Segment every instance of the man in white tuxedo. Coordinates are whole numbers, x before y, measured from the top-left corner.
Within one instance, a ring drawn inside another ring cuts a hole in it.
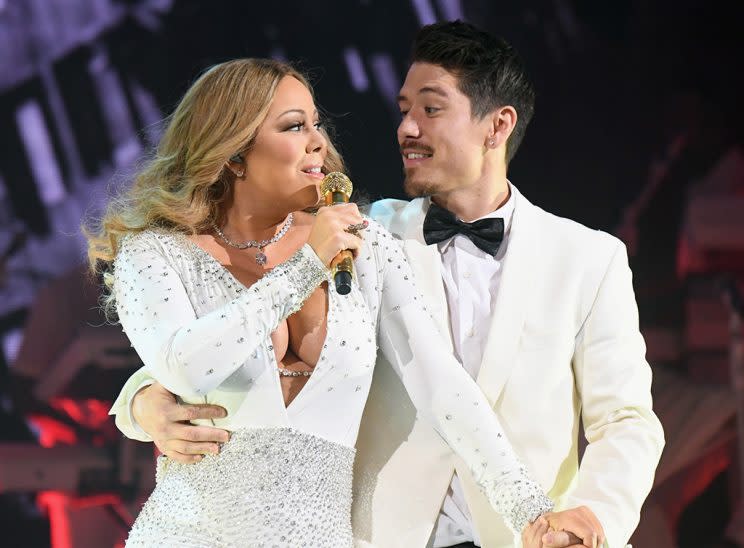
[[[370,214],[400,239],[416,276],[416,281],[441,332],[464,367],[476,379],[522,460],[563,512],[547,518],[551,524],[592,530],[611,548],[623,548],[637,525],[642,504],[649,491],[664,442],[662,427],[653,412],[650,392],[651,376],[642,339],[625,248],[618,239],[548,213],[530,203],[507,179],[507,166],[518,147],[533,112],[534,91],[515,52],[505,42],[462,22],[424,26],[414,43],[412,64],[398,98],[402,119],[397,133],[405,170],[405,188],[413,201],[382,200],[371,205]],[[355,470],[353,524],[358,544],[382,547],[509,547],[516,541],[473,482],[465,466],[426,422],[420,420],[396,374],[384,360],[379,360],[359,436]],[[216,449],[214,442],[226,441],[224,431],[176,422],[221,415],[220,408],[176,405],[170,393],[157,386],[137,391],[129,413],[119,413],[117,420],[131,430],[132,416],[166,454],[183,462]],[[550,533],[534,543],[548,547],[583,545],[571,534]],[[578,438],[581,419],[588,444],[579,467]],[[592,546],[592,539],[585,536],[583,546]]]
[[[415,198],[410,202],[387,200],[373,204],[370,214],[401,240],[431,312],[459,360],[482,388],[517,451],[560,509],[582,507],[600,522],[610,548],[624,546],[637,524],[642,503],[649,492],[663,445],[663,431],[650,402],[651,375],[639,326],[625,247],[618,239],[548,213],[530,203],[507,179],[507,169],[533,113],[534,92],[513,49],[506,43],[463,23],[442,23],[423,28],[414,43],[412,63],[398,98],[402,119],[397,132],[404,165],[406,193]],[[431,546],[476,545],[491,547],[511,546],[511,536],[472,482],[465,468],[428,426],[419,422],[404,392],[390,367],[379,362],[358,442],[355,523],[358,536],[380,546],[421,546],[431,534]],[[581,418],[589,445],[578,467],[578,434]]]

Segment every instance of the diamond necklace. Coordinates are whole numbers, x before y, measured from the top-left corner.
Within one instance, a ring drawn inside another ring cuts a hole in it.
[[[216,234],[229,246],[239,249],[259,248],[255,259],[257,264],[262,266],[267,263],[267,258],[263,251],[264,248],[271,244],[275,243],[285,235],[291,226],[293,221],[293,213],[289,213],[284,224],[279,231],[272,238],[259,241],[255,240],[248,240],[244,242],[238,243],[231,241],[214,222],[211,225]]]

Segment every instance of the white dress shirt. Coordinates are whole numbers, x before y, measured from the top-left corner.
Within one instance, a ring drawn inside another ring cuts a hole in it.
[[[449,309],[450,327],[455,355],[465,369],[475,379],[479,372],[500,280],[514,208],[514,195],[511,191],[507,202],[495,211],[481,218],[504,218],[504,239],[496,255],[492,256],[478,248],[466,236],[458,235],[438,244],[441,257],[441,270]],[[474,527],[459,478],[455,473],[446,496],[434,531],[432,547],[436,548],[445,547],[468,541],[481,545]]]

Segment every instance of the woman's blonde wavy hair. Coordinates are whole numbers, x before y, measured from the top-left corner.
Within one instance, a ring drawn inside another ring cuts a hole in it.
[[[228,160],[237,153],[243,153],[250,148],[266,116],[280,80],[289,75],[302,82],[312,94],[312,87],[304,76],[289,64],[275,60],[250,58],[234,60],[213,66],[201,75],[186,93],[167,122],[164,133],[154,153],[126,192],[112,199],[100,221],[82,227],[88,241],[88,259],[93,272],[105,268],[116,258],[123,236],[152,228],[162,228],[188,234],[204,233],[213,222],[219,223],[223,214],[222,207],[231,191],[235,176],[227,167]],[[323,171],[344,171],[343,160],[326,133],[328,152]],[[110,276],[105,276],[106,285],[110,285]]]

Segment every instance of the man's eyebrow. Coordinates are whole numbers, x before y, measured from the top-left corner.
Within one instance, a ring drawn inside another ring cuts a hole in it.
[[[439,96],[445,98],[449,97],[445,90],[437,86],[425,86],[418,90],[418,95],[422,94],[431,93]],[[397,100],[399,102],[408,100],[407,96],[400,94],[402,95],[398,95]]]
[[[425,86],[419,90],[419,94],[432,93],[440,96],[445,98],[450,97],[445,90],[437,86]]]

